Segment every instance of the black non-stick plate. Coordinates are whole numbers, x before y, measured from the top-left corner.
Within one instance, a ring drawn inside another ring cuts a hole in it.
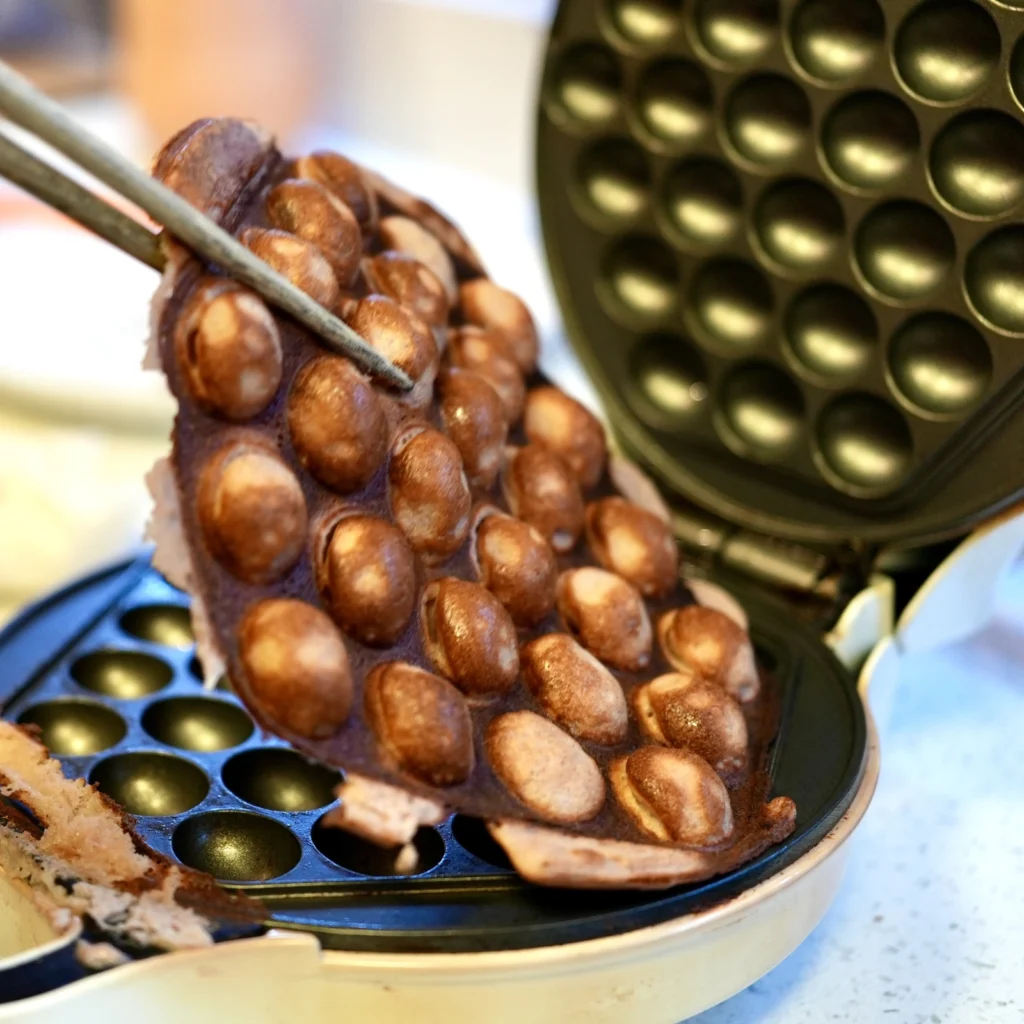
[[[828,544],[951,536],[1020,497],[1024,477],[1007,469],[1024,455],[1024,122],[1024,1],[1007,0],[561,0],[550,40],[537,118],[537,185],[549,264],[570,334],[627,446],[671,489],[731,521],[774,536]]]
[[[478,821],[458,816],[419,834],[420,874],[395,875],[394,855],[319,825],[339,776],[296,755],[281,741],[261,735],[226,684],[212,693],[201,689],[194,657],[186,597],[153,572],[146,558],[86,578],[30,609],[0,634],[0,702],[6,719],[37,724],[68,775],[89,778],[136,815],[140,834],[156,849],[263,899],[275,926],[312,931],[328,948],[452,952],[532,947],[585,940],[662,922],[731,897],[794,861],[832,827],[850,804],[861,775],[865,750],[865,718],[853,680],[815,635],[794,624],[785,608],[753,593],[737,593],[747,607],[760,660],[776,677],[782,692],[782,723],[771,761],[775,793],[791,795],[799,808],[795,834],[740,870],[709,882],[653,894],[573,892],[535,887],[520,881]]]

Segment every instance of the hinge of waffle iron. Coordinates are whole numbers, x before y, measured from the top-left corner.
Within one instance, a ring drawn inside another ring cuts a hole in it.
[[[775,589],[818,598],[828,602],[836,601],[841,591],[842,570],[829,554],[776,538],[733,526],[702,511],[676,507],[672,513],[675,534],[686,555],[690,569],[702,574],[718,565]]]

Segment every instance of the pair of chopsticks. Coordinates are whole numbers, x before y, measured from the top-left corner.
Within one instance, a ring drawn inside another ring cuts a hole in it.
[[[405,391],[413,386],[409,377],[372,348],[347,325],[299,289],[181,197],[139,169],[106,144],[79,126],[61,106],[42,93],[0,60],[0,114],[63,154],[149,215],[156,224],[203,259],[260,294],[267,301],[313,331],[327,348],[347,357],[369,373]],[[166,259],[157,234],[0,134],[0,175],[152,268],[162,270]]]

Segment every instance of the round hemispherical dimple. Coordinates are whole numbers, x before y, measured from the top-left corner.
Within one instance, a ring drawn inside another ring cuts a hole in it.
[[[534,527],[523,521],[497,512],[488,512],[479,520],[473,553],[476,567],[481,581],[505,607],[517,625],[527,627],[535,625],[548,615],[554,605],[557,574],[557,564],[551,547]]]
[[[754,220],[758,240],[766,255],[777,264],[792,270],[816,269],[831,259],[839,249],[843,240],[844,220],[841,207],[829,190],[810,180],[792,179],[779,182],[767,189],[758,200]]]
[[[679,843],[699,847],[714,847],[732,835],[734,827],[732,809],[724,783],[704,759],[689,750],[652,746],[643,748],[613,762],[609,769],[609,780],[618,802],[642,832],[657,841]]]
[[[117,712],[98,702],[75,699],[59,699],[33,705],[21,714],[18,720],[20,725],[35,727],[39,730],[41,741],[52,754],[58,756],[86,756],[98,753],[120,742],[126,734],[126,723]]]
[[[584,151],[578,161],[576,175],[580,190],[589,207],[602,215],[619,220],[628,220],[640,214],[648,203],[651,179],[650,170],[642,150],[634,143],[620,139],[599,141]]]
[[[611,0],[611,19],[616,29],[625,40],[641,46],[652,46],[662,43],[674,34],[678,26],[680,18],[680,5],[677,0]]]
[[[637,86],[634,102],[637,116],[648,132],[657,139],[670,144],[690,144],[707,132],[713,123],[711,85],[705,72],[695,63],[683,60],[657,62],[644,71]]]
[[[568,631],[580,641],[593,655],[611,666],[628,671],[636,671],[645,667],[650,659],[652,632],[645,604],[639,592],[623,578],[606,570],[588,567],[567,570],[559,577],[556,590],[556,601],[559,613]]]
[[[493,770],[516,799],[540,817],[554,823],[569,824],[591,820],[600,810],[605,800],[605,784],[597,764],[575,740],[550,721],[533,712],[523,710],[502,715],[492,721],[486,733],[486,751]]]
[[[589,489],[596,485],[603,475],[607,459],[607,444],[604,428],[596,416],[580,403],[554,386],[541,386],[528,392],[523,415],[523,428],[529,442],[545,447],[559,455],[574,472],[582,488]]]
[[[994,110],[966,112],[950,121],[933,142],[929,165],[932,181],[937,192],[952,208],[966,215],[993,217],[1006,213],[1018,205],[1024,195],[1024,128],[1016,118]]]
[[[673,590],[678,583],[679,555],[671,525],[654,513],[622,498],[613,496],[591,503],[586,510],[587,538],[594,556],[603,567],[617,574],[637,588],[646,597],[662,597]]]
[[[256,295],[231,282],[215,278],[197,289],[175,327],[176,355],[191,393],[203,407],[231,420],[244,421],[260,413],[274,397],[280,385],[282,374],[282,352],[278,329],[268,309]]]
[[[433,429],[414,427],[399,436],[393,448],[388,474],[390,507],[396,524],[403,532],[416,552],[429,561],[440,561],[452,555],[462,544],[468,532],[471,494],[458,448],[450,438]]]
[[[420,612],[423,647],[435,669],[469,697],[485,698],[507,692],[515,682],[519,671],[519,658],[516,628],[508,612],[497,598],[481,585],[452,577],[432,581],[424,590]]]
[[[286,731],[307,738],[327,738],[347,720],[353,700],[353,678],[345,645],[337,629],[325,613],[305,602],[293,599],[266,599],[252,606],[245,614],[238,628],[239,656],[253,703],[262,716]]]
[[[523,681],[545,713],[577,739],[602,744],[615,744],[625,739],[628,726],[628,712],[622,688],[611,672],[567,634],[548,634],[532,641],[522,649]]]
[[[209,781],[202,769],[190,761],[168,754],[144,751],[113,755],[98,763],[90,774],[90,781],[103,793],[114,800],[130,814],[140,816],[173,816],[190,810],[205,799],[209,791]]]
[[[661,676],[635,689],[632,694],[633,705],[638,723],[651,740],[669,746],[688,749],[708,761],[723,778],[732,782],[747,764],[748,731],[741,706],[719,686],[704,679],[694,672],[673,672]]]
[[[644,421],[659,429],[670,430],[682,428],[704,408],[708,392],[708,372],[702,356],[690,342],[678,336],[659,334],[642,339],[635,348],[630,358],[630,402]]]
[[[259,441],[249,442],[240,440],[226,445],[208,461],[201,473],[197,489],[197,516],[207,545],[218,561],[236,577],[248,583],[267,583],[279,578],[295,564],[304,546],[308,519],[305,501],[298,479],[273,450]]]
[[[451,368],[443,373],[440,382],[440,416],[445,433],[454,441],[462,457],[468,480],[472,486],[490,487],[500,471],[508,427],[500,397],[490,383],[482,376],[469,370]]]
[[[584,527],[584,503],[577,478],[565,461],[556,453],[541,445],[530,444],[513,452],[509,457],[502,478],[503,490],[512,513],[535,528],[557,553],[564,554],[574,547]]]
[[[322,484],[340,493],[347,493],[361,488],[372,478],[386,455],[389,428],[376,392],[347,359],[324,355],[307,363],[295,378],[288,401],[288,426],[293,445],[300,462]]]
[[[854,246],[857,265],[866,282],[885,298],[900,302],[920,299],[936,291],[949,277],[955,258],[955,242],[952,232],[940,214],[921,203],[905,200],[897,200],[877,206],[866,215],[858,228]]]
[[[340,518],[323,522],[318,540],[315,567],[318,585],[326,606],[337,624],[348,634],[361,643],[377,646],[397,642],[413,614],[417,592],[416,564],[412,549],[400,530],[384,520],[360,513],[342,513]]]
[[[822,131],[822,151],[829,168],[845,184],[856,189],[873,190],[892,185],[912,167],[919,149],[920,137],[916,119],[908,106],[901,100],[889,94],[877,91],[856,92],[838,102],[826,116]]]
[[[791,162],[805,146],[810,134],[811,112],[807,98],[802,89],[789,79],[777,74],[760,73],[743,80],[728,98],[724,115],[725,127],[729,140],[739,156],[753,164],[766,168],[774,168]]]
[[[213,810],[191,816],[180,823],[174,832],[172,842],[174,854],[183,863],[224,882],[262,882],[285,875],[298,864],[302,855],[302,848],[298,840],[287,827],[274,819],[253,813],[228,810]]]
[[[965,100],[983,86],[998,64],[1000,53],[1000,35],[992,16],[975,0],[929,0],[913,9],[897,30],[893,50],[897,72],[907,88],[921,99],[936,103],[953,103]]]
[[[977,403],[986,391],[992,376],[992,360],[987,344],[979,331],[965,320],[951,314],[934,312],[922,314],[906,322],[893,337],[889,352],[889,370],[896,387],[911,404],[932,414],[947,415],[960,413]]]
[[[604,280],[618,308],[631,318],[661,319],[671,314],[678,300],[679,270],[674,256],[669,248],[657,240],[641,237],[628,237],[614,242],[604,261]]]
[[[160,743],[194,752],[207,753],[229,749],[245,743],[253,732],[253,721],[236,703],[205,697],[173,697],[152,703],[143,712],[140,723],[145,732]]]
[[[877,0],[804,0],[794,12],[789,25],[790,46],[797,63],[809,77],[828,84],[838,84],[863,74],[874,62],[884,46],[885,20]]]
[[[804,419],[804,405],[801,391],[785,372],[769,363],[751,362],[742,364],[730,371],[721,388],[721,421],[727,431],[745,451],[767,457],[776,457],[790,450],[802,435]]]
[[[735,236],[742,223],[742,190],[737,175],[726,163],[708,158],[697,158],[678,165],[667,175],[663,187],[662,208],[670,225],[688,241],[700,246],[717,246],[725,243]]]
[[[119,622],[120,628],[129,634],[145,641],[186,651],[195,644],[195,636],[192,626],[189,607],[173,604],[148,604],[134,607],[124,613]]]
[[[777,35],[779,19],[779,0],[697,0],[694,12],[694,28],[702,46],[714,58],[728,65],[745,65],[758,60],[770,49]]]
[[[615,56],[606,48],[592,44],[582,44],[569,50],[556,59],[548,82],[547,99],[549,112],[560,119],[567,119],[589,127],[600,125],[612,119],[620,109],[621,71]]]
[[[1012,225],[993,232],[982,239],[968,254],[965,267],[965,284],[968,297],[977,313],[998,330],[1015,334],[1024,333],[1024,245],[1024,227]]]
[[[848,379],[862,372],[871,363],[877,344],[878,329],[876,319],[868,303],[852,290],[837,284],[821,284],[809,287],[794,297],[785,313],[784,330],[789,349],[799,365],[814,377],[829,381]]]
[[[296,751],[279,747],[264,747],[249,750],[236,754],[224,764],[221,773],[223,783],[233,794],[249,803],[273,811],[291,813],[313,810],[333,803],[335,789],[341,781],[340,772],[308,760]]]
[[[1011,54],[1009,64],[1009,80],[1012,93],[1018,104],[1024,108],[1024,33],[1018,39]]]
[[[362,251],[362,237],[358,221],[351,210],[322,185],[313,180],[287,179],[273,188],[267,196],[267,215],[273,227],[289,232],[313,244],[327,260],[334,272],[340,285],[349,287],[358,269]]]
[[[707,262],[699,268],[691,283],[689,298],[690,308],[697,323],[713,342],[733,351],[753,350],[763,344],[771,336],[773,303],[771,288],[764,276],[752,263],[732,258],[723,258]]]
[[[828,472],[840,485],[857,492],[887,492],[897,486],[910,471],[913,460],[913,441],[906,421],[897,409],[879,397],[864,393],[851,393],[837,397],[828,404],[819,417],[816,431],[818,454]]]
[[[464,782],[472,772],[474,761],[472,722],[464,698],[450,682],[413,665],[402,662],[390,662],[378,666],[369,673],[365,683],[364,703],[367,719],[378,741],[399,769],[430,785],[444,787]]]
[[[315,245],[305,239],[285,231],[252,227],[247,227],[242,232],[238,239],[258,257],[315,301],[328,308],[332,308],[340,295],[338,280],[330,263]]]

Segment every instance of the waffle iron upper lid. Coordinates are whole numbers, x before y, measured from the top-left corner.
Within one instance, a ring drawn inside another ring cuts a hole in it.
[[[1024,495],[1024,85],[1024,0],[890,0],[609,0],[562,0],[551,32],[541,88],[537,138],[538,199],[549,264],[570,337],[601,394],[619,439],[671,490],[741,526],[810,543],[922,541],[961,532]]]

